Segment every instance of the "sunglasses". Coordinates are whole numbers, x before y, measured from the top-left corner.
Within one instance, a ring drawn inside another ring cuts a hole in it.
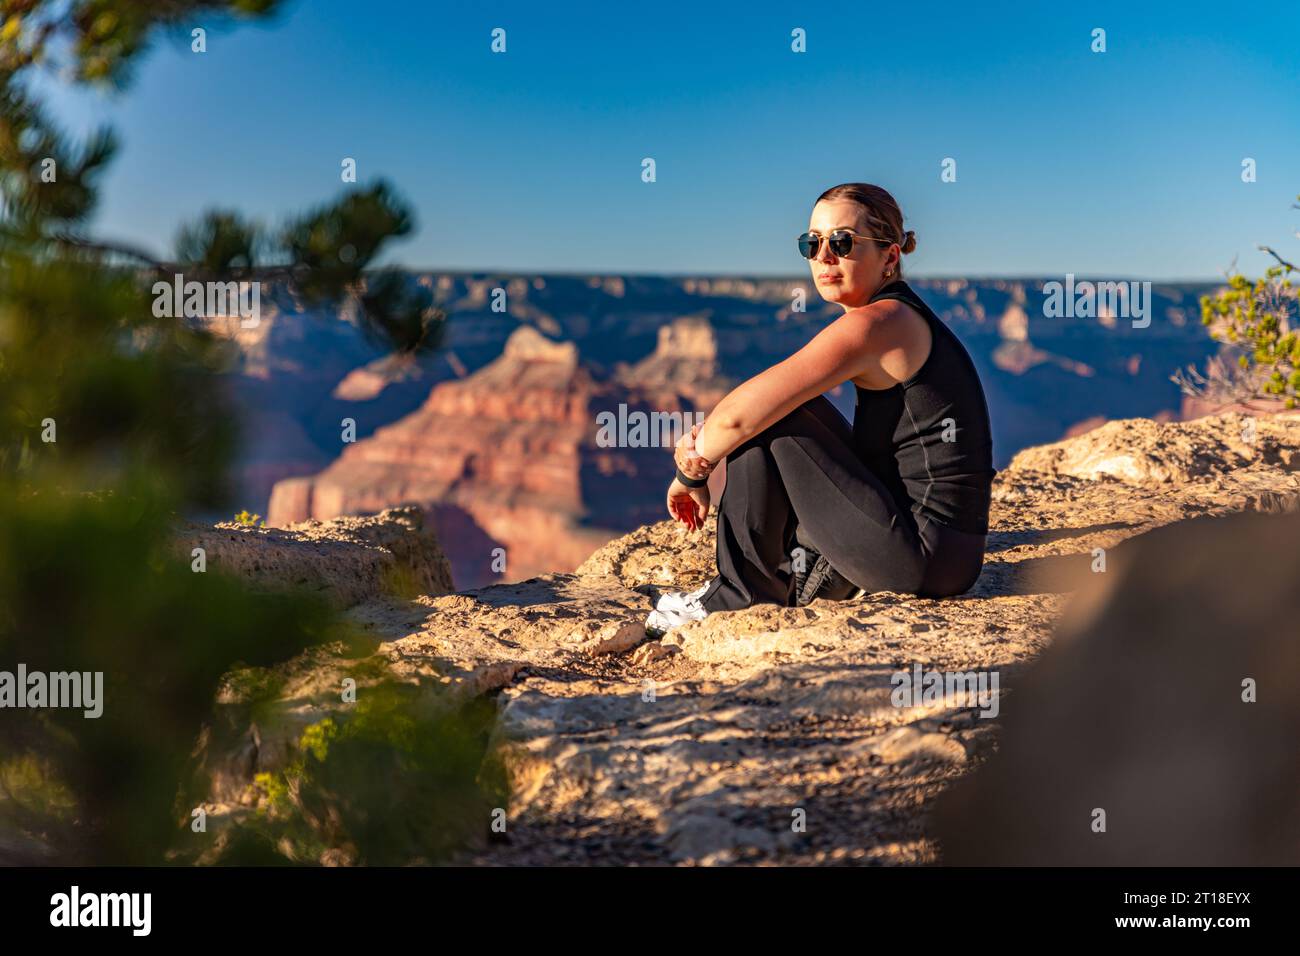
[[[845,229],[834,230],[827,238],[812,232],[801,234],[797,241],[800,254],[807,259],[815,259],[819,254],[823,238],[828,241],[831,252],[838,257],[847,257],[853,249],[854,240],[881,242],[892,245],[893,241],[869,236],[862,236]]]

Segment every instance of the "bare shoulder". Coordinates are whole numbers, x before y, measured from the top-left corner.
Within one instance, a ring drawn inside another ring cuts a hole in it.
[[[854,381],[867,389],[883,389],[908,380],[919,370],[928,357],[932,344],[932,334],[926,319],[911,306],[899,300],[885,299],[848,311],[839,321],[848,320],[861,335],[875,361]]]
[[[875,350],[908,349],[924,346],[928,349],[931,336],[928,323],[924,317],[907,303],[894,299],[883,299],[847,311],[837,322],[845,322],[868,338]]]

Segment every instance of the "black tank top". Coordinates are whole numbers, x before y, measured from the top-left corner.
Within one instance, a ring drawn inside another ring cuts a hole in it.
[[[887,486],[900,506],[916,515],[919,530],[929,521],[971,533],[987,533],[993,476],[991,429],[986,400],[974,362],[958,338],[901,278],[884,285],[869,301],[896,299],[912,307],[927,320],[933,336],[928,359],[909,380],[882,391],[857,387],[853,431],[857,451]]]

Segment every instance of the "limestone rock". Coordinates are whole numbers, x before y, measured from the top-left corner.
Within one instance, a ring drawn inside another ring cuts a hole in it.
[[[1111,421],[1076,438],[1027,449],[1012,458],[1012,468],[1033,469],[1050,474],[1094,479],[1105,475],[1130,484],[1186,483],[1208,476],[1221,475],[1245,469],[1256,463],[1278,466],[1288,472],[1300,471],[1300,461],[1295,450],[1300,434],[1300,418],[1281,416],[1256,417],[1240,413],[1187,422],[1161,423],[1147,419],[1127,419]]]
[[[259,590],[298,588],[318,593],[337,607],[347,607],[394,593],[439,594],[453,590],[450,567],[432,530],[424,528],[421,511],[413,508],[393,508],[368,517],[342,517],[327,522],[309,521],[284,528],[254,527],[227,521],[211,527],[182,522],[173,538],[176,549],[188,562],[195,547],[204,549],[208,568],[233,573],[248,579]]]

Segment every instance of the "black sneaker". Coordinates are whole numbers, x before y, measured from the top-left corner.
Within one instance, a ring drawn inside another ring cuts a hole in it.
[[[797,607],[801,604],[799,598],[803,592],[812,572],[822,558],[819,552],[814,551],[809,548],[804,548],[804,560],[802,561],[803,569],[794,571],[794,593]]]
[[[824,599],[838,601],[847,600],[861,595],[863,590],[851,582],[832,567],[824,555],[809,552],[817,555],[811,569],[804,573],[796,572],[796,606],[805,606],[817,599]]]

